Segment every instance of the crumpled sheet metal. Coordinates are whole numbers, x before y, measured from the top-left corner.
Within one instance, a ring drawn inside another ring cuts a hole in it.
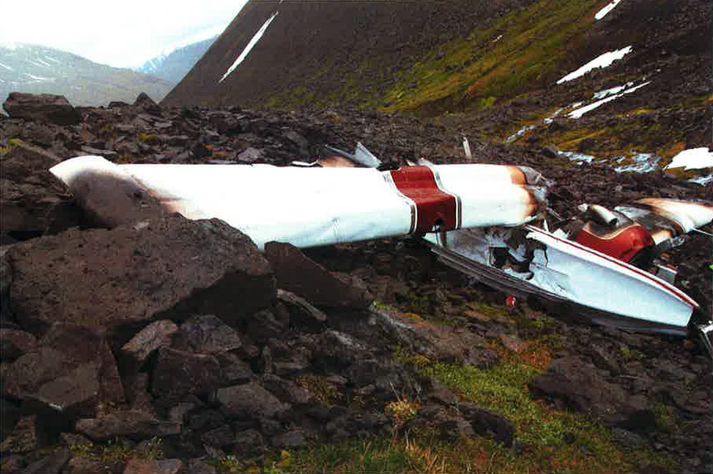
[[[696,302],[680,290],[645,271],[533,226],[526,226],[516,232],[526,231],[526,240],[536,244],[528,272],[520,272],[505,267],[496,269],[493,264],[492,248],[505,247],[509,229],[477,229],[459,230],[447,233],[444,241],[439,234],[426,235],[426,240],[434,245],[438,254],[441,248],[464,258],[459,265],[466,266],[478,279],[478,274],[485,272],[490,279],[502,280],[503,287],[515,287],[527,293],[544,296],[556,301],[570,301],[602,313],[623,316],[619,321],[609,323],[622,327],[676,334],[684,334],[693,312],[699,307]],[[497,270],[496,272],[486,271],[482,266]],[[514,285],[513,279],[522,282]],[[518,257],[518,248],[513,256]]]
[[[267,165],[118,165],[96,156],[84,156],[68,160],[52,168],[51,172],[68,185],[72,193],[86,193],[87,175],[114,176],[118,182],[135,182],[156,199],[170,212],[177,212],[191,219],[219,218],[250,236],[261,249],[269,241],[287,242],[300,247],[310,247],[406,235],[415,231],[414,222],[421,210],[418,203],[400,191],[391,176],[394,172],[363,168],[312,168],[278,167]],[[460,201],[459,227],[465,228],[497,225],[516,226],[532,221],[543,206],[544,189],[529,185],[528,176],[535,176],[516,167],[479,164],[432,166],[440,192],[456,196]],[[74,185],[80,181],[85,184],[81,190]],[[76,198],[82,204],[81,195]]]

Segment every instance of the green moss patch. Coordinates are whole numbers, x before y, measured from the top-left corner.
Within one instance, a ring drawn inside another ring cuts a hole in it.
[[[552,79],[570,46],[579,41],[594,23],[594,14],[600,2],[589,0],[545,0],[534,3],[528,8],[510,14],[494,22],[489,28],[475,31],[468,37],[441,46],[400,76],[398,83],[387,94],[385,101],[390,104],[383,109],[389,111],[417,110],[427,108],[446,110],[452,105],[463,107],[475,104],[482,108],[492,107],[499,98],[512,97],[536,84],[541,84]]]

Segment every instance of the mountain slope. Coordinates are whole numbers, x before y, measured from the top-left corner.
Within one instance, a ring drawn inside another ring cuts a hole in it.
[[[217,36],[179,48],[166,55],[159,56],[148,61],[138,68],[137,72],[150,75],[161,78],[172,83],[177,83],[181,81],[206,52],[217,38]]]
[[[304,97],[307,103],[313,95],[317,101],[348,102],[363,102],[383,91],[395,78],[395,74],[411,67],[424,51],[428,51],[435,44],[445,43],[468,34],[473,28],[503,13],[529,4],[532,0],[498,0],[490,2],[474,2],[470,0],[430,1],[328,2],[267,0],[249,2],[196,66],[166,99],[167,104],[201,104],[206,105],[261,104],[274,97],[288,95],[292,98]],[[224,80],[219,82],[254,36],[276,12],[278,14],[242,64]],[[360,90],[351,97],[351,85]]]
[[[44,93],[63,95],[75,105],[105,105],[112,101],[121,101],[132,102],[140,92],[146,92],[156,100],[161,100],[173,86],[172,82],[125,69],[121,69],[95,63],[79,56],[63,51],[36,45],[22,45],[4,46],[0,45],[0,101],[4,101],[10,92]]]
[[[284,3],[277,1],[251,1],[194,69],[164,100],[168,105],[240,105],[287,109],[356,106],[360,108],[437,117],[460,128],[464,134],[569,152],[591,153],[592,159],[616,161],[624,167],[642,153],[657,155],[662,165],[683,149],[711,145],[711,12],[707,0],[559,0],[476,2],[316,2],[295,0]],[[245,57],[244,50],[260,27],[266,30]],[[220,82],[242,52],[242,62]]]

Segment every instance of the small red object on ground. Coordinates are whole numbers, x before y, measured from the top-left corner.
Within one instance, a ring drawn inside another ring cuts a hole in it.
[[[515,308],[517,304],[517,298],[513,295],[508,295],[505,301],[507,307],[511,310]]]

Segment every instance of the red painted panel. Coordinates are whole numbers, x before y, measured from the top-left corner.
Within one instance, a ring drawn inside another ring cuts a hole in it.
[[[611,236],[598,236],[590,232],[586,227],[581,230],[576,237],[575,241],[580,244],[595,250],[628,263],[643,250],[648,247],[653,247],[655,244],[651,235],[644,227],[638,224],[632,224],[624,229],[613,231]]]
[[[417,208],[417,223],[416,232],[421,233],[430,232],[438,222],[441,222],[443,230],[454,230],[457,225],[457,215],[458,205],[456,197],[439,189],[433,169],[423,166],[416,167],[404,167],[390,172],[394,183],[399,191],[413,201]]]

